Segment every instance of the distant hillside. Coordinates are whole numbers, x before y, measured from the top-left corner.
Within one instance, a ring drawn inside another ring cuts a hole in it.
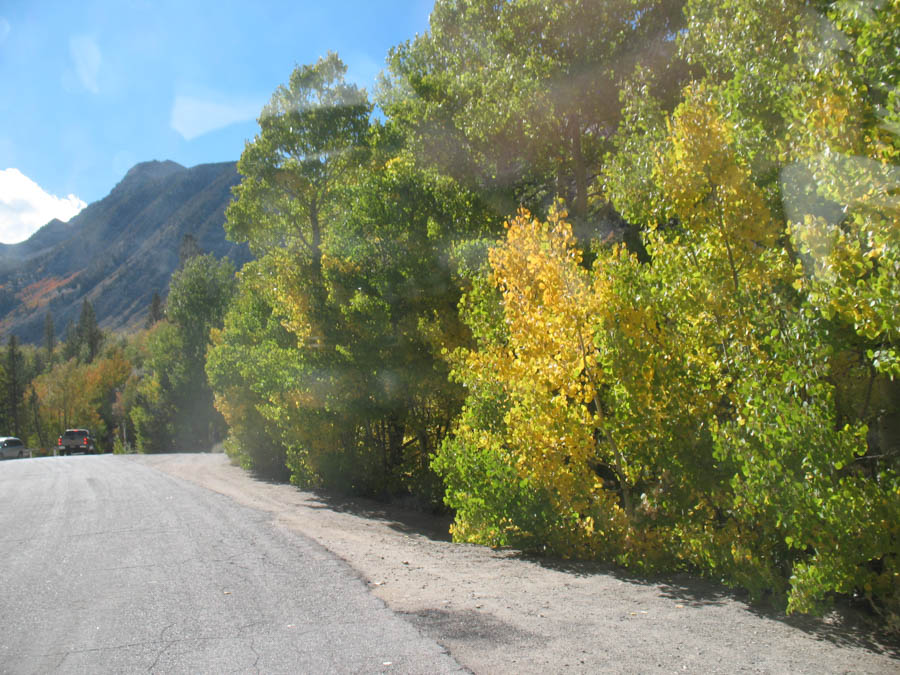
[[[54,219],[21,244],[0,245],[0,337],[14,333],[24,342],[41,343],[46,312],[52,312],[58,336],[62,335],[68,322],[77,320],[84,297],[92,303],[101,326],[107,330],[130,330],[143,325],[154,291],[165,297],[170,276],[179,263],[179,247],[185,235],[192,235],[202,250],[218,257],[227,256],[239,266],[249,258],[247,247],[226,241],[224,230],[224,211],[231,198],[231,188],[240,181],[235,162],[212,164],[186,168],[176,163],[152,161],[135,165],[104,199],[91,204],[66,224]]]

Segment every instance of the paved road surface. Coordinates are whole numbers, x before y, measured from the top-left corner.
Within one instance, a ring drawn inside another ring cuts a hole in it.
[[[360,672],[447,673],[461,670],[437,643],[426,638],[367,591],[362,581],[347,565],[313,541],[269,524],[266,514],[240,506],[229,499],[122,458],[106,455],[0,461],[0,673],[207,672]]]

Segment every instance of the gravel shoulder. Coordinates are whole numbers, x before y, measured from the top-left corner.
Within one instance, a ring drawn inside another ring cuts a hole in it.
[[[449,542],[447,520],[363,500],[339,500],[286,485],[257,480],[219,454],[136,455],[128,458],[232,498],[239,503],[267,513],[274,523],[311,538],[349,563],[366,580],[373,593],[420,630],[443,645],[459,663],[477,673],[615,672],[620,673],[675,672],[732,673],[900,673],[900,645],[874,635],[870,628],[850,616],[834,613],[822,619],[787,618],[757,609],[724,587],[685,575],[651,580],[634,577],[623,571],[596,564],[534,559],[517,552]]]

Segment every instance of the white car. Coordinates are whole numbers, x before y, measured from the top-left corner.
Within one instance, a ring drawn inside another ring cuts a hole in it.
[[[13,437],[0,437],[0,457],[5,458],[21,458],[27,455],[30,455],[30,451],[20,439]]]

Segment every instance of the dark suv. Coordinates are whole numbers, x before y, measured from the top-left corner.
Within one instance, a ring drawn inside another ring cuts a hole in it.
[[[75,452],[82,452],[86,454],[91,454],[96,452],[96,448],[90,431],[85,429],[67,429],[64,433],[58,440],[58,452],[62,455],[69,455]]]

